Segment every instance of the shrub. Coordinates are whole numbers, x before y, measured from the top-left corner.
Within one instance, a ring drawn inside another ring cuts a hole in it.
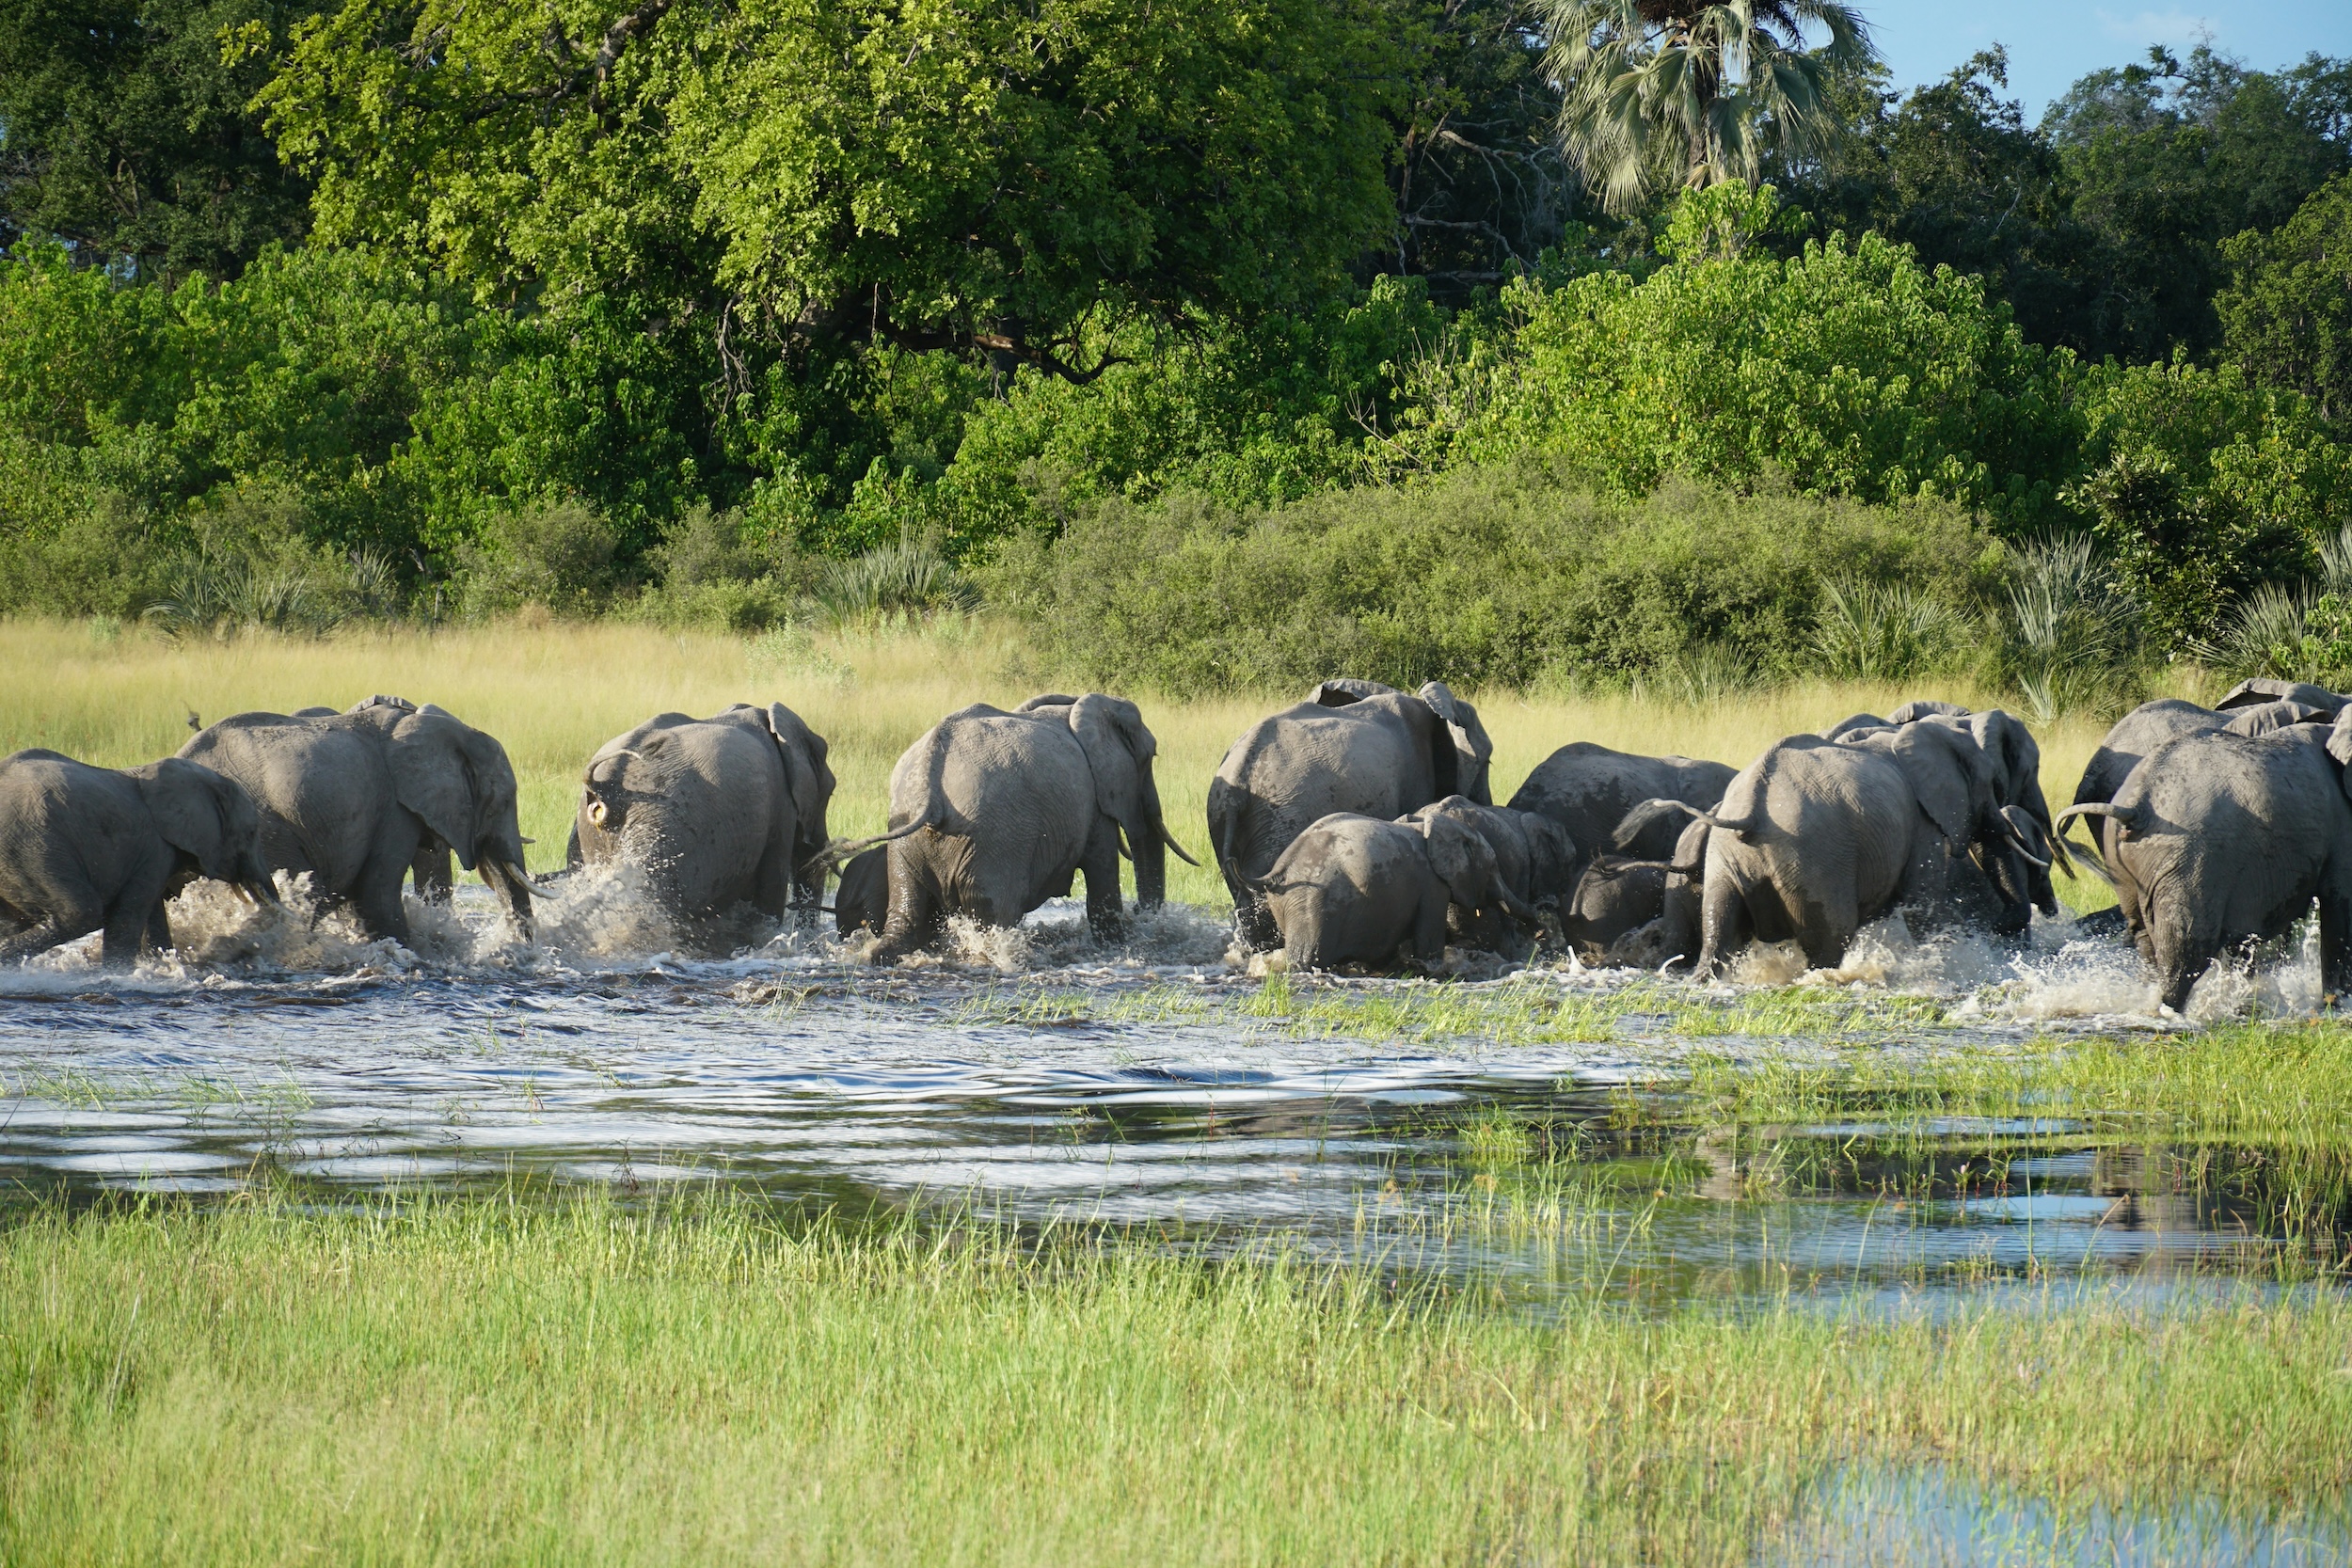
[[[2031,720],[2042,724],[2072,710],[2119,712],[2137,695],[2142,644],[2138,606],[2119,585],[2112,566],[2099,557],[2090,537],[2073,534],[2027,546],[2014,553],[1994,650],[1994,681],[2015,693]]]
[[[906,541],[846,561],[829,563],[816,580],[815,598],[828,618],[838,623],[872,623],[924,615],[937,610],[967,609],[977,602],[977,593],[941,553],[929,545]]]
[[[1526,463],[1467,469],[1417,486],[1363,488],[1248,514],[1184,494],[1146,507],[1112,501],[1073,524],[1057,544],[1032,534],[1009,546],[986,576],[992,596],[1027,620],[1050,652],[1089,677],[1173,689],[1293,687],[1341,673],[1410,686],[1434,677],[1473,685],[1526,686],[1546,678],[1621,686],[1677,672],[1721,686],[1735,666],[1762,680],[1818,673],[1817,606],[1824,579],[1892,584],[1958,610],[1991,592],[1997,555],[1968,515],[1944,503],[1915,501],[1895,510],[1782,495],[1739,496],[1677,482],[1639,502],[1610,499],[1566,483],[1555,467]]]
[[[704,503],[691,508],[646,556],[659,577],[659,586],[640,597],[632,610],[637,616],[670,626],[703,625],[733,631],[756,631],[787,623],[809,577],[808,564],[789,538],[748,531],[740,511],[718,511]]]
[[[574,497],[504,513],[491,523],[483,545],[463,549],[463,603],[469,614],[483,615],[515,610],[528,604],[542,605],[563,616],[589,616],[606,606],[615,583],[613,565],[618,541],[614,531],[594,508]]]

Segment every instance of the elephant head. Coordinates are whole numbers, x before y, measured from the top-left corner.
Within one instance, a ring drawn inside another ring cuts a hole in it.
[[[2231,712],[2280,701],[2295,702],[2331,717],[2339,713],[2346,705],[2344,697],[2321,686],[2266,677],[2258,677],[2242,681],[2215,704],[2215,711]]]
[[[1099,693],[1089,693],[1072,702],[1067,709],[1067,724],[1081,745],[1094,780],[1097,810],[1112,818],[1122,832],[1135,870],[1138,904],[1150,909],[1166,902],[1166,848],[1172,848],[1189,863],[1197,863],[1173,841],[1165,825],[1153,770],[1156,743],[1134,703]],[[1024,705],[1024,711],[1038,712],[1059,704],[1045,698]]]
[[[183,759],[170,758],[127,769],[163,838],[194,863],[198,875],[234,885],[258,902],[278,902],[259,848],[260,818],[252,800],[241,785],[213,769]]]
[[[452,850],[464,869],[476,870],[501,896],[516,925],[527,933],[531,930],[530,897],[534,889],[523,866],[524,849],[518,823],[516,780],[504,750],[495,738],[465,724],[439,709],[389,709],[385,747],[397,801]]]
[[[1986,724],[1984,733],[2022,742],[2026,751],[2007,757],[2010,762],[2039,764],[2030,737],[2010,715],[1975,715],[1968,721],[1915,721],[1893,730],[1857,737],[1862,745],[1880,752],[1901,768],[1921,813],[1957,856],[1979,848],[2001,896],[2023,920],[2025,908],[2046,887],[2052,836],[2033,808],[2043,801],[2037,783],[2026,785],[2009,777],[2002,750],[1980,743],[1972,726],[1976,721],[2003,720],[2017,732],[2010,736],[2002,724]],[[2007,799],[2011,788],[2026,794],[2026,802]]]
[[[823,854],[831,841],[827,819],[829,805],[837,782],[828,764],[829,744],[782,703],[773,703],[764,711],[764,723],[774,739],[784,764],[787,796],[795,817],[795,837],[790,848],[795,868],[804,867]],[[796,869],[795,881],[805,901],[813,905],[821,895],[821,872],[816,888],[805,885],[805,873]]]
[[[1438,787],[1442,793],[1458,793],[1480,804],[1492,804],[1488,773],[1493,746],[1472,705],[1455,697],[1444,684],[1433,681],[1424,685],[1418,694],[1442,722],[1452,742],[1452,758],[1439,758]]]
[[[1496,856],[1485,837],[1465,824],[1458,815],[1440,809],[1426,809],[1406,820],[1420,831],[1426,841],[1431,866],[1446,888],[1452,902],[1471,912],[1497,903],[1513,914],[1531,919],[1534,911],[1517,898],[1502,885]]]

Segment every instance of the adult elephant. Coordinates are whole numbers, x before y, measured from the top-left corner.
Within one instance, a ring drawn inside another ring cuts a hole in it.
[[[1453,794],[1480,804],[1492,804],[1488,773],[1493,746],[1473,706],[1434,681],[1411,695],[1375,682],[1332,679],[1320,684],[1307,701],[1256,723],[1231,746],[1210,785],[1206,809],[1211,847],[1235,905],[1238,935],[1253,950],[1269,950],[1282,940],[1256,885],[1290,844],[1312,823],[1335,812],[1391,820]]]
[[[2304,723],[2256,736],[2216,730],[2186,734],[2154,746],[2134,766],[2109,800],[2077,802],[2060,816],[2101,817],[2107,862],[2125,924],[2145,961],[2156,972],[2164,1006],[2184,1009],[2196,981],[2215,959],[2234,949],[2282,936],[2318,903],[2322,990],[2340,997],[2352,983],[2352,808],[2344,789],[2342,758],[2352,754],[2352,733]]]
[[[1994,764],[1964,732],[1940,723],[1916,722],[1835,742],[1817,736],[1797,736],[1772,748],[1737,776],[1708,821],[1702,895],[1699,974],[1711,977],[1752,942],[1796,941],[1814,968],[1835,967],[1861,926],[1901,906],[1931,926],[1952,918],[1952,873],[1973,845],[2008,845],[2033,859],[2032,819],[1996,800]]]
[[[13,962],[97,931],[103,932],[102,960],[110,969],[128,968],[143,950],[173,947],[165,901],[199,876],[230,883],[257,901],[278,902],[259,850],[260,821],[253,802],[240,785],[207,768],[174,758],[122,770],[96,768],[50,751],[30,750],[0,759],[0,962]]]
[[[1137,901],[1148,910],[1165,902],[1167,847],[1195,864],[1166,831],[1153,772],[1156,743],[1135,704],[1111,695],[1035,696],[1012,713],[978,704],[950,715],[924,734],[898,760],[891,779],[890,832],[876,840],[837,847],[834,858],[886,844],[887,912],[875,960],[889,960],[936,942],[953,912],[993,926],[1011,926],[1051,897],[1068,895],[1075,874],[1086,876],[1089,928],[1098,940],[1116,940],[1123,931],[1119,866],[1122,853],[1133,859]]]
[[[826,818],[835,782],[827,761],[828,744],[782,703],[759,707],[740,703],[709,719],[697,720],[681,713],[663,713],[613,738],[599,749],[586,768],[566,857],[572,866],[623,863],[644,868],[654,895],[668,913],[689,922],[720,916],[746,902],[773,919],[784,920],[794,906],[814,910],[821,895],[821,873],[813,866],[831,842]]]
[[[517,927],[528,935],[532,885],[524,868],[514,771],[500,742],[443,711],[380,695],[333,716],[296,717],[259,711],[232,716],[199,732],[178,753],[238,782],[259,808],[262,859],[271,870],[310,876],[315,895],[350,908],[367,937],[408,942],[411,935],[401,899],[402,882],[413,864],[422,870],[445,851],[498,892]]]
[[[1474,920],[1488,910],[1526,917],[1534,916],[1502,883],[1491,847],[1455,813],[1437,809],[1391,822],[1355,814],[1333,814],[1317,820],[1288,846],[1258,886],[1293,969],[1326,969],[1348,962],[1388,967],[1403,953],[1426,965],[1442,959],[1451,918],[1457,911]]]
[[[1579,847],[1580,856],[1570,874],[1573,880],[1596,854],[1607,849],[1637,859],[1662,859],[1670,853],[1683,824],[1658,819],[1656,827],[1618,843],[1618,830],[1639,804],[1651,800],[1676,800],[1703,812],[1712,812],[1738,770],[1726,765],[1677,755],[1648,756],[1620,752],[1590,742],[1574,742],[1554,752],[1528,776],[1508,802],[1513,809],[1539,813],[1563,826]]]

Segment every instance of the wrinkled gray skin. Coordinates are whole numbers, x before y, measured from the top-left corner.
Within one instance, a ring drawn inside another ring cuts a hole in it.
[[[2255,736],[2208,730],[2156,744],[2132,768],[2110,800],[2077,803],[2062,815],[2097,816],[2123,918],[2142,957],[2157,974],[2164,1005],[2185,1008],[2196,980],[2220,956],[2282,936],[2318,901],[2323,990],[2340,997],[2352,983],[2352,805],[2345,799],[2339,757],[2352,749],[2352,735],[2310,723]]]
[[[2074,796],[2073,804],[2102,803],[2112,800],[2118,789],[2143,757],[2170,740],[2217,731],[2229,721],[2217,712],[2179,699],[2165,698],[2144,704],[2122,718],[2112,726],[2088,762]]]
[[[951,912],[995,926],[1011,926],[1051,897],[1068,895],[1075,873],[1086,876],[1089,927],[1097,940],[1115,940],[1123,933],[1118,864],[1123,851],[1134,859],[1138,903],[1148,910],[1165,901],[1167,835],[1153,773],[1156,742],[1132,702],[1091,693],[1033,697],[1013,714],[980,704],[950,715],[918,739],[900,758],[892,774],[887,861],[887,914],[875,960],[886,961],[937,942]]]
[[[1576,742],[1557,750],[1530,774],[1508,802],[1513,809],[1540,813],[1562,825],[1581,852],[1572,875],[1581,875],[1585,862],[1605,848],[1639,859],[1662,859],[1670,852],[1681,824],[1661,822],[1644,835],[1625,843],[1616,842],[1617,830],[1638,804],[1652,799],[1672,800],[1706,812],[1714,809],[1737,770],[1724,764],[1673,755],[1654,757],[1624,753],[1587,742]]]
[[[1604,853],[1591,860],[1579,880],[1562,922],[1564,939],[1580,961],[1591,967],[1635,962],[1628,939],[1656,923],[1663,912],[1669,866],[1667,861],[1637,859]]]
[[[348,903],[368,937],[410,941],[400,889],[413,863],[421,872],[449,852],[499,893],[517,928],[529,933],[532,885],[524,869],[514,772],[501,744],[439,709],[378,696],[338,715],[301,717],[257,712],[232,716],[199,732],[178,753],[233,779],[245,788],[260,813],[262,862],[272,870],[311,875],[316,895],[333,903]]]
[[[199,876],[228,882],[259,902],[278,902],[259,850],[260,821],[252,801],[238,784],[205,767],[173,758],[120,771],[91,767],[52,752],[32,749],[0,759],[0,963],[11,963],[97,931],[103,932],[103,960],[109,969],[130,968],[142,950],[173,947],[165,902]]]
[[[1418,827],[1434,816],[1448,816],[1482,838],[1495,856],[1499,881],[1520,906],[1534,910],[1560,909],[1574,889],[1569,875],[1578,858],[1577,847],[1565,830],[1546,816],[1475,802],[1456,794],[1419,809],[1405,819]],[[1523,959],[1534,951],[1534,932],[1510,918],[1497,905],[1472,912],[1455,910],[1451,928],[1456,944],[1494,952],[1514,959]]]
[[[1701,932],[1701,893],[1710,823],[1708,816],[1680,801],[1654,799],[1636,807],[1618,827],[1618,845],[1650,844],[1673,832],[1668,853],[1660,860],[1621,855],[1597,857],[1580,879],[1564,933],[1583,963],[1654,969],[1669,962],[1687,962],[1698,955]]]
[[[1232,743],[1210,785],[1206,811],[1212,849],[1235,905],[1237,932],[1251,949],[1266,950],[1279,943],[1280,934],[1255,886],[1293,841],[1316,820],[1338,812],[1391,820],[1455,793],[1480,804],[1491,804],[1488,768],[1493,747],[1473,707],[1435,681],[1410,695],[1375,682],[1334,680],[1322,683],[1306,702],[1262,721]]]
[[[850,858],[841,868],[834,901],[836,932],[845,939],[864,928],[879,935],[886,924],[888,909],[888,850],[887,846],[867,849]]]
[[[744,902],[781,921],[794,906],[814,910],[821,896],[821,872],[808,869],[831,842],[825,818],[835,782],[827,763],[827,743],[781,703],[762,708],[738,703],[714,718],[697,721],[678,713],[660,714],[603,745],[586,768],[566,860],[573,866],[619,861],[645,867],[653,894],[672,915],[691,921],[721,916]]]
[[[1533,915],[1502,887],[1494,855],[1485,839],[1452,814],[1439,812],[1390,822],[1356,814],[1333,814],[1321,818],[1294,839],[1258,886],[1293,969],[1327,969],[1349,962],[1382,968],[1396,966],[1402,950],[1425,966],[1443,959],[1450,911],[1458,908],[1472,914],[1491,905],[1512,913]]]
[[[1963,730],[1941,722],[1917,721],[1834,742],[1816,736],[1799,736],[1775,746],[1737,776],[1715,813],[1708,838],[1702,896],[1699,974],[1711,978],[1752,942],[1796,941],[1814,968],[1836,967],[1859,927],[1900,906],[1926,927],[1950,920],[1953,868],[1973,846],[2016,845],[2026,814],[1996,800],[1994,765]]]

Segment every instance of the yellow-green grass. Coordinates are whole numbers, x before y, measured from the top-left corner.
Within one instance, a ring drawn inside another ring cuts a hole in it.
[[[1635,1316],[1590,1307],[1536,1319],[1481,1288],[1443,1290],[1263,1254],[1220,1265],[1094,1237],[1024,1245],[990,1227],[778,1230],[740,1199],[631,1215],[597,1200],[392,1202],[341,1214],[265,1197],[224,1210],[39,1211],[0,1237],[0,1561],[18,1562],[1740,1563],[1817,1536],[1805,1485],[1861,1475],[1951,1477],[2015,1489],[2079,1528],[2100,1505],[2163,1514],[2201,1498],[2247,1522],[2342,1534],[2352,1455],[2352,1307],[2336,1292],[2189,1293],[2166,1308],[2052,1286],[2039,1303],[1864,1317],[1781,1302],[1740,1316],[1696,1305]]]
[[[44,746],[107,767],[167,755],[185,739],[191,711],[208,722],[235,711],[348,705],[376,691],[437,703],[502,740],[519,774],[533,869],[559,865],[582,767],[599,744],[660,711],[709,714],[735,701],[786,702],[829,739],[838,784],[832,824],[843,835],[881,831],[890,768],[905,747],[940,716],[975,701],[1004,705],[1074,683],[1039,665],[1012,627],[987,620],[950,618],[921,629],[734,637],[620,623],[520,623],[453,628],[361,627],[319,640],[261,634],[172,641],[133,626],[35,620],[0,621],[0,750]],[[1638,752],[1677,752],[1742,766],[1777,738],[1930,693],[1989,706],[1986,694],[1932,682],[1892,686],[1823,683],[1733,695],[1704,708],[1615,695],[1563,696],[1491,691],[1473,694],[1496,745],[1492,786],[1500,802],[1556,747],[1579,739]],[[1136,693],[1161,746],[1158,776],[1171,828],[1190,851],[1206,861],[1205,801],[1208,782],[1226,749],[1248,724],[1304,694],[1283,692],[1193,699]],[[2073,717],[2041,731],[2045,791],[2066,801],[2105,724]],[[1218,908],[1227,900],[1216,872],[1172,865],[1172,896]],[[2061,886],[2062,895],[2084,910],[2113,901],[2102,885],[2088,881]]]

